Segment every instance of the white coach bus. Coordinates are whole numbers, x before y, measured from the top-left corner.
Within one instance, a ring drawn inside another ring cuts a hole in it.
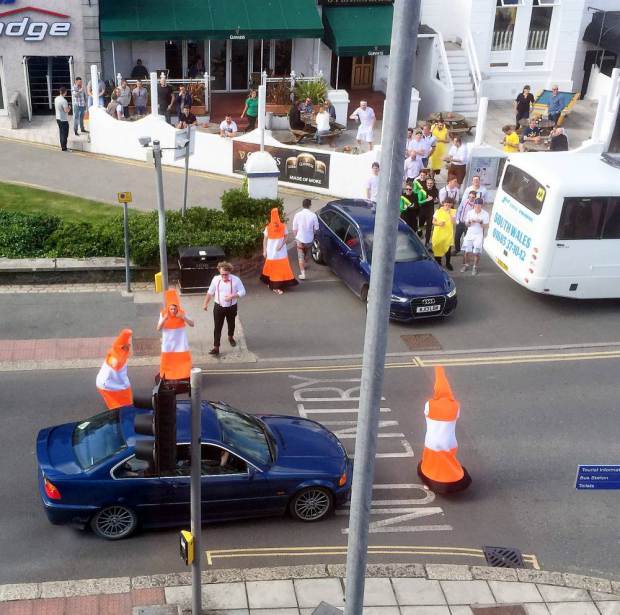
[[[620,155],[566,152],[515,154],[507,159],[500,184],[495,197],[488,233],[484,243],[485,250],[499,268],[514,280],[534,292],[581,299],[620,297]]]

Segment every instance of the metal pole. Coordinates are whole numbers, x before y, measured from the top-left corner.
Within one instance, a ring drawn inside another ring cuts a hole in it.
[[[115,51],[115,47],[113,39],[111,42],[112,52],[113,73],[115,75],[115,79],[116,79],[117,71],[116,64]]]
[[[164,203],[163,184],[162,159],[162,152],[159,140],[153,140],[153,155],[156,172],[156,185],[158,205],[159,232],[160,265],[162,276],[162,283],[164,292],[168,289],[168,275],[167,258],[166,235],[166,224]]]
[[[266,119],[265,115],[266,109],[266,85],[262,84],[258,88],[258,118],[260,134],[260,152],[264,151],[265,137],[265,123]]]
[[[264,55],[264,50],[263,43],[264,43],[263,39],[261,39],[260,58],[260,65],[261,63],[260,70],[261,74],[263,70],[263,64],[264,58],[263,53]]]
[[[358,615],[362,613],[367,558],[368,534],[380,403],[382,390],[390,301],[392,291],[395,253],[395,237],[399,216],[399,200],[402,184],[402,167],[404,160],[405,138],[403,126],[407,127],[411,87],[421,0],[395,0],[387,90],[388,113],[384,121],[381,157],[381,172],[375,222],[373,259],[365,334],[358,420],[350,514],[346,574],[345,615]]]
[[[191,130],[191,126],[187,126],[187,142],[185,156],[185,166],[184,189],[184,194],[182,210],[182,216],[184,217],[186,213],[187,207],[188,183],[189,162],[190,152]]]
[[[486,125],[487,114],[488,104],[488,97],[481,97],[479,101],[479,105],[476,128],[476,132],[475,136],[474,145],[477,146],[482,145],[484,138],[484,133]]]
[[[338,89],[339,81],[339,72],[340,56],[337,56],[336,76],[336,81],[335,88]]]
[[[130,254],[129,239],[128,216],[128,204],[123,202],[124,226],[124,237],[125,259],[126,290],[127,293],[131,293],[130,270]]]
[[[201,378],[202,370],[198,368],[192,368],[190,376],[192,416],[191,423],[192,427],[191,438],[191,482],[190,486],[191,512],[191,530],[194,540],[194,559],[192,563],[192,615],[201,615],[202,611],[201,588],[201,470]]]

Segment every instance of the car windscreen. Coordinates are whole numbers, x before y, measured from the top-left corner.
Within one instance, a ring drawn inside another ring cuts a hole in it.
[[[502,190],[533,213],[538,215],[542,210],[546,195],[546,190],[544,186],[530,175],[521,169],[513,165],[508,165],[505,172],[502,182]]]
[[[77,424],[73,432],[72,439],[73,448],[79,465],[86,470],[113,456],[128,447],[122,433],[118,411],[102,413]]]
[[[396,236],[395,262],[406,262],[415,261],[427,258],[423,245],[413,233],[409,231],[399,229]],[[372,262],[373,241],[374,237],[373,233],[366,233],[364,236],[364,244],[366,256],[369,263]]]
[[[262,422],[254,416],[245,414],[234,410],[230,407],[219,404],[214,405],[216,414],[221,430],[223,443],[237,450],[243,455],[264,464],[271,463],[272,459],[270,444],[268,440],[269,436]]]

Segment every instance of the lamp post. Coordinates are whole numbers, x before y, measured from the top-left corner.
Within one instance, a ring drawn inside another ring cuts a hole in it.
[[[165,210],[163,188],[162,151],[159,140],[153,140],[153,156],[156,173],[156,187],[158,207],[160,264],[160,268],[162,276],[162,285],[164,293],[168,288],[168,270],[167,257],[166,234],[166,227]]]

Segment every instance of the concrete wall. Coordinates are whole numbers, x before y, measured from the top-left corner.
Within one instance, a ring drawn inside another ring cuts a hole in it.
[[[448,41],[454,41],[458,39],[462,39],[464,35],[463,29],[469,22],[472,9],[472,4],[480,4],[480,0],[423,0],[421,10],[421,23],[429,26],[435,30],[440,31],[444,39]],[[487,0],[482,0],[486,6],[484,10],[488,13],[491,6],[491,2]],[[493,8],[496,2],[492,2]]]
[[[418,53],[415,65],[414,86],[418,91],[420,96],[420,100],[417,114],[419,118],[426,118],[430,113],[442,110],[448,110],[452,108],[452,99],[453,93],[442,83],[436,78],[437,70],[437,63],[438,59],[433,49],[433,38],[418,38]]]

